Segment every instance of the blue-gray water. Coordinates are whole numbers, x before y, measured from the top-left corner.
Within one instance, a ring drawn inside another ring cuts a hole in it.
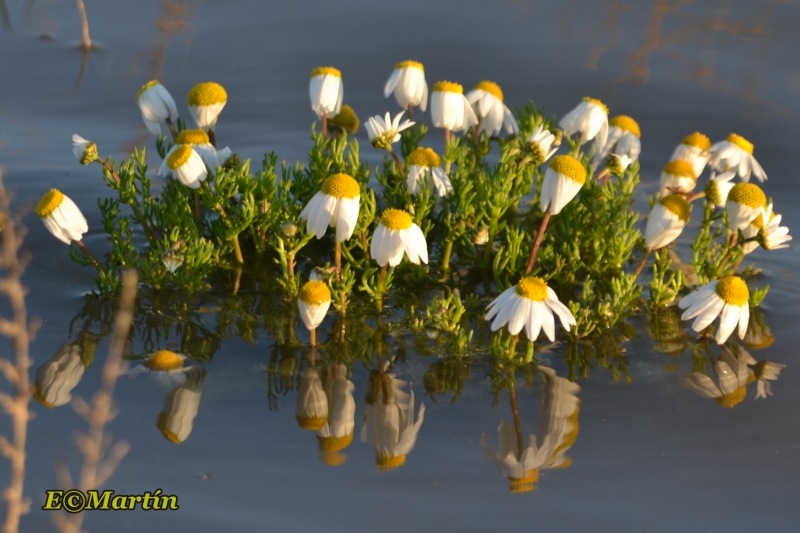
[[[53,186],[73,197],[90,221],[87,245],[102,252],[105,246],[95,199],[106,194],[98,169],[79,166],[71,153],[70,136],[76,132],[99,143],[101,153],[122,159],[132,146],[146,144],[155,163],[153,143],[132,97],[143,83],[156,76],[170,89],[186,117],[184,94],[199,81],[218,81],[230,95],[216,132],[221,143],[255,160],[271,149],[289,161],[304,157],[309,147],[308,74],[315,67],[332,63],[344,73],[345,99],[363,118],[395,109],[395,102],[383,99],[382,88],[395,62],[409,58],[424,62],[429,83],[446,78],[469,86],[485,78],[499,82],[510,106],[531,100],[560,116],[586,94],[605,100],[612,112],[634,116],[642,127],[644,192],[651,191],[676,142],[697,129],[718,140],[734,130],[755,143],[755,154],[770,177],[764,188],[791,229],[799,227],[796,157],[800,135],[800,64],[798,60],[800,9],[796,2],[519,1],[331,2],[86,2],[92,37],[100,48],[89,55],[80,84],[82,53],[73,47],[81,34],[74,2],[5,1],[10,23],[0,30],[0,158],[6,186],[16,192],[16,203],[30,205]],[[479,436],[485,431],[496,446],[498,422],[511,416],[505,391],[496,406],[486,376],[492,369],[476,365],[460,399],[452,406],[447,396],[435,404],[423,393],[422,376],[432,361],[414,359],[397,367],[398,376],[409,381],[427,410],[417,443],[404,466],[391,472],[376,472],[372,448],[358,441],[368,372],[357,365],[351,378],[356,387],[356,435],[345,463],[334,468],[320,462],[314,433],[299,429],[294,417],[294,392],[281,399],[277,411],[268,409],[266,366],[274,340],[262,330],[254,346],[227,338],[207,370],[192,435],[177,447],[154,427],[168,390],[145,376],[120,379],[115,397],[121,414],[111,426],[115,437],[130,440],[132,448],[106,486],[123,495],[158,489],[179,496],[180,512],[91,513],[85,519],[89,531],[418,531],[538,529],[544,531],[793,531],[799,519],[800,429],[796,414],[800,391],[797,375],[798,255],[794,248],[769,254],[757,250],[751,257],[765,270],[758,283],[772,285],[763,309],[777,341],[753,356],[787,364],[769,399],[753,401],[753,384],[745,401],[729,411],[678,386],[677,376],[692,369],[688,351],[679,360],[654,352],[648,338],[626,344],[633,384],[616,384],[600,369],[581,382],[580,433],[570,451],[570,468],[543,471],[537,492],[509,495],[507,480],[482,455]],[[45,321],[32,350],[36,370],[69,338],[69,325],[92,286],[92,272],[71,263],[66,250],[31,214],[25,247],[34,255],[26,276],[29,311]],[[75,463],[73,432],[84,425],[68,406],[51,409],[33,403],[25,493],[33,499],[33,511],[22,519],[22,531],[50,530],[49,515],[40,510],[46,489],[55,487],[53,460],[65,454]],[[72,393],[88,398],[98,386],[98,369],[107,348],[106,340],[97,348],[98,360]],[[522,426],[533,428],[538,393],[518,385]],[[377,163],[383,155],[369,147],[362,129],[362,157]],[[547,358],[561,375],[566,371],[558,348]],[[663,372],[667,363],[679,365],[679,372]],[[0,481],[8,468],[0,461]]]

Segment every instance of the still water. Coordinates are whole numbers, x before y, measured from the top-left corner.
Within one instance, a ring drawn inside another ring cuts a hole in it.
[[[678,377],[692,370],[691,350],[669,356],[670,347],[644,333],[654,327],[641,317],[632,321],[642,337],[622,344],[631,383],[615,383],[609,370],[597,368],[571,386],[562,344],[540,354],[542,364],[537,371],[497,369],[484,357],[462,362],[440,358],[435,342],[393,330],[382,359],[398,357],[382,392],[379,360],[343,368],[334,361],[309,369],[301,348],[286,346],[278,308],[265,287],[243,286],[241,302],[222,295],[139,309],[132,359],[161,348],[186,351],[195,367],[182,385],[144,375],[120,379],[115,397],[120,413],[110,427],[116,437],[130,441],[132,448],[106,486],[123,495],[159,489],[179,497],[179,512],[93,513],[85,518],[90,531],[430,531],[534,528],[543,531],[795,531],[800,517],[800,426],[796,414],[800,391],[797,375],[798,255],[794,248],[767,255],[757,250],[752,257],[764,271],[757,284],[771,286],[762,314],[776,341],[752,356],[788,365],[773,386],[774,396],[754,401],[756,384],[749,385],[746,400],[729,410],[680,386]],[[88,217],[90,228],[100,227],[96,198],[106,193],[96,170],[76,164],[69,139],[76,132],[99,143],[102,152],[121,160],[134,145],[154,146],[132,97],[144,82],[158,77],[179,101],[197,82],[215,80],[226,88],[230,98],[216,131],[221,143],[256,161],[268,150],[289,161],[304,158],[309,146],[308,72],[318,65],[333,64],[343,71],[346,100],[363,118],[395,107],[381,96],[383,85],[395,62],[411,57],[424,63],[430,80],[451,79],[469,86],[485,78],[501,83],[509,106],[530,100],[561,116],[586,94],[605,100],[613,112],[635,116],[643,130],[643,198],[657,187],[659,172],[677,142],[696,129],[718,140],[734,130],[756,143],[756,155],[770,177],[764,189],[781,204],[786,226],[800,228],[800,189],[795,185],[800,113],[800,65],[798,59],[800,8],[796,2],[582,1],[269,2],[169,1],[85,2],[96,49],[86,57],[74,47],[81,33],[74,2],[0,0],[0,163],[18,205],[30,205],[53,186],[68,192]],[[70,262],[66,249],[31,214],[26,247],[34,257],[26,275],[29,311],[45,321],[32,350],[35,368],[59,364],[70,373],[71,395],[87,398],[97,389],[100,364],[108,346],[108,309],[87,302],[93,273]],[[40,509],[46,489],[55,488],[54,460],[61,457],[78,464],[71,435],[84,424],[66,405],[50,409],[36,402],[30,429],[26,491],[35,509],[22,520],[22,531],[48,531],[51,517]],[[498,447],[528,445],[532,433],[542,455],[538,483],[513,476],[491,461]],[[297,421],[296,395],[325,398],[338,423],[317,436],[313,416]],[[376,435],[374,397],[387,393],[402,433]],[[96,362],[84,373],[63,343],[96,344]],[[403,465],[388,460],[374,449],[394,437],[407,453]],[[362,158],[375,163],[383,156],[368,145],[362,129]],[[98,228],[85,239],[92,250],[107,246]],[[253,322],[247,308],[271,318]]]

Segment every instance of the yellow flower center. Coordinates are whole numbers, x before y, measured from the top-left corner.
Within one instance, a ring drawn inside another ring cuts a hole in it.
[[[188,105],[193,106],[208,106],[221,103],[226,103],[228,97],[224,88],[220,85],[214,82],[206,82],[197,84],[189,93],[188,98]]]
[[[746,182],[742,182],[735,185],[730,191],[727,200],[731,201],[753,208],[766,207],[766,195],[760,187],[752,183]]]
[[[326,75],[331,75],[340,79],[342,78],[341,73],[339,70],[333,67],[319,67],[314,69],[311,74],[311,79],[317,76]]]
[[[463,89],[462,85],[454,82],[444,81],[439,81],[434,86],[433,92],[450,92],[459,94],[463,94]]]
[[[360,196],[360,188],[358,182],[352,177],[346,174],[335,174],[326,178],[322,185],[321,191],[327,195],[336,198],[345,198],[352,199]]]
[[[381,224],[385,227],[392,230],[405,230],[411,227],[413,223],[412,217],[405,211],[397,209],[389,208],[381,215]]]
[[[93,162],[98,159],[98,151],[96,143],[90,142],[85,146],[83,154],[79,162],[83,165],[87,165]]]
[[[35,209],[36,214],[42,218],[45,218],[51,215],[55,209],[59,207],[65,197],[58,189],[52,189],[47,193],[46,193],[38,203]]]
[[[608,115],[609,111],[608,107],[602,102],[600,100],[589,97],[585,97],[584,96],[583,101],[593,104],[602,108],[606,115]]]
[[[614,126],[623,130],[631,133],[637,137],[637,138],[641,138],[640,128],[638,124],[635,120],[628,116],[623,115],[619,115],[614,117],[609,120],[609,126]]]
[[[338,452],[350,445],[353,439],[353,432],[343,437],[324,437],[318,436],[319,448],[321,452]]]
[[[181,145],[170,155],[167,161],[167,165],[170,169],[174,170],[182,166],[187,163],[190,158],[193,151],[191,147],[187,145]]]
[[[331,295],[330,290],[326,284],[320,281],[308,281],[301,288],[298,296],[301,301],[308,305],[317,306],[331,301]]]
[[[321,461],[325,464],[329,466],[338,466],[346,462],[347,457],[346,454],[334,452],[330,453],[325,452],[321,454]]]
[[[518,295],[529,300],[542,301],[546,299],[548,295],[547,290],[547,285],[541,278],[535,277],[525,277],[519,281],[516,287],[516,291]]]
[[[709,138],[705,135],[698,132],[694,132],[683,139],[682,144],[699,148],[702,150],[708,150],[711,146],[711,142]]]
[[[503,100],[503,93],[499,85],[491,81],[485,80],[478,83],[473,89],[478,89],[483,90],[493,95],[497,98],[502,102]]]
[[[669,372],[674,372],[680,369],[679,368],[678,366],[673,364],[665,364],[662,368],[664,371]]]
[[[296,416],[297,423],[301,429],[308,430],[317,431],[323,428],[327,422],[326,418],[310,416]]]
[[[430,148],[418,148],[410,153],[407,158],[407,163],[411,165],[430,167],[441,167],[441,161],[438,155]]]
[[[574,157],[567,155],[558,155],[552,158],[548,166],[556,172],[580,184],[584,184],[586,177],[586,171],[583,165]]]
[[[168,429],[168,425],[170,420],[169,416],[163,413],[160,413],[157,419],[156,426],[162,433],[166,439],[176,444],[181,444],[182,442],[178,437],[176,433]]]
[[[183,367],[183,358],[176,353],[169,350],[159,350],[152,354],[149,360],[144,363],[144,366],[155,371],[169,371],[178,369]]]
[[[745,399],[746,395],[746,388],[744,385],[737,388],[736,390],[729,394],[724,394],[720,397],[716,398],[716,400],[722,407],[732,408],[736,405],[740,403]]]
[[[332,124],[337,125],[344,129],[351,135],[355,134],[359,130],[360,122],[352,107],[348,105],[342,105],[339,113],[335,116],[328,119],[328,122]]]
[[[408,60],[397,63],[395,66],[395,69],[402,69],[411,67],[412,68],[416,68],[420,70],[424,70],[423,64],[419,62],[411,60]]]
[[[405,463],[406,459],[406,455],[391,456],[391,455],[376,454],[376,463],[378,471],[387,471],[395,469],[401,466]]]
[[[532,469],[534,470],[529,470],[524,473],[523,477],[519,478],[509,478],[510,485],[509,489],[511,493],[519,493],[532,492],[536,488],[535,486],[539,478],[539,469]]]
[[[690,216],[690,210],[689,205],[685,199],[680,195],[676,195],[669,195],[659,200],[659,203],[672,213],[685,222],[683,223],[688,223]]]
[[[754,149],[754,145],[748,141],[744,138],[734,133],[732,133],[727,137],[727,141],[731,143],[736,145],[749,154],[753,154]]]
[[[687,161],[679,160],[669,162],[663,169],[663,172],[681,178],[690,178],[694,181],[698,180],[693,165]]]
[[[142,86],[140,90],[136,93],[135,99],[138,103],[138,101],[140,97],[145,91],[154,86],[160,84],[159,80],[152,80]]]
[[[747,304],[749,299],[749,290],[746,284],[742,278],[735,276],[723,276],[718,282],[716,288],[717,295],[726,303],[735,306],[742,306]]]
[[[717,205],[721,204],[722,199],[720,190],[718,186],[718,182],[714,180],[709,180],[704,189],[704,193],[707,200],[709,202],[712,204]]]
[[[187,145],[207,144],[210,142],[207,134],[203,129],[188,129],[181,131],[178,137],[176,143],[180,145],[189,144]]]

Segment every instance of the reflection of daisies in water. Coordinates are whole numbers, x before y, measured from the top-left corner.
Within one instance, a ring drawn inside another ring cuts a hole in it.
[[[679,378],[682,385],[703,397],[715,399],[723,407],[731,408],[743,401],[746,396],[746,385],[748,381],[748,372],[747,357],[743,354],[737,359],[727,348],[723,347],[723,353],[715,365],[718,383],[704,373],[694,372],[685,375]]]
[[[137,365],[133,367],[128,371],[128,375],[135,376],[144,373],[148,373],[158,382],[167,386],[183,383],[186,378],[186,372],[191,368],[184,366],[185,356],[169,350],[158,350],[149,356],[141,365]]]

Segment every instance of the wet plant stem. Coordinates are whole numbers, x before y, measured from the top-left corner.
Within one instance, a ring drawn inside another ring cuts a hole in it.
[[[518,343],[519,338],[519,334],[515,335],[513,335],[512,338],[509,349],[509,355],[513,357],[516,355],[516,347]]]
[[[104,271],[100,263],[99,262],[82,241],[73,241],[83,252],[86,256],[92,263],[98,271],[101,275]]]
[[[92,49],[92,42],[90,37],[88,19],[87,17],[83,0],[76,0],[77,6],[79,13],[81,21],[81,29],[82,37],[81,48],[87,51]]]
[[[413,120],[413,105],[409,103],[407,107],[408,119],[409,120]]]
[[[545,231],[550,219],[551,215],[549,211],[546,211],[543,218],[536,238],[534,242],[533,246],[525,272],[526,275],[531,272],[535,263],[536,257]]]
[[[378,294],[379,292],[378,301],[378,311],[381,311],[383,307],[383,299],[385,279],[388,268],[388,263],[381,267],[378,284]]]
[[[637,278],[641,273],[651,252],[652,251],[648,248],[643,256],[636,269],[634,273],[634,277]]]
[[[327,124],[328,122],[327,114],[323,114],[321,120],[321,126],[323,138],[327,136],[328,128]]]
[[[517,405],[515,387],[514,374],[513,369],[509,374],[509,397],[517,440],[517,460],[521,460],[522,454],[524,450],[524,442],[519,413]]]
[[[452,239],[447,239],[445,247],[443,254],[442,263],[442,276],[439,281],[445,282],[449,277],[449,265],[451,257],[453,245],[454,244]]]
[[[316,329],[311,329],[310,332],[310,344],[313,350],[316,348]],[[314,365],[314,361],[315,357],[313,357],[313,351],[312,353],[312,366]]]
[[[342,266],[341,265],[342,247],[341,242],[337,239],[335,239],[335,257],[336,279],[337,281],[341,281]]]

